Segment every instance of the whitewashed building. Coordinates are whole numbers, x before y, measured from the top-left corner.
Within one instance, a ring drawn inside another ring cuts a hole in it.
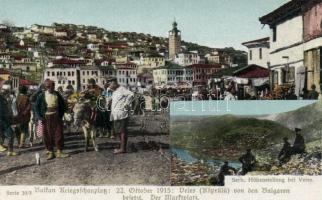
[[[130,62],[126,63],[121,63],[115,64],[116,73],[116,77],[117,79],[119,84],[132,90],[135,90],[137,86],[138,88],[137,71],[137,65],[133,63]]]
[[[269,37],[265,38],[264,38],[246,42],[242,43],[242,45],[246,46],[248,49],[248,65],[257,65],[266,68],[268,68],[269,58],[269,49],[270,41]]]
[[[176,54],[175,58],[174,59],[174,63],[175,63],[182,66],[187,66],[195,64],[204,64],[204,59],[203,59],[199,56],[197,52],[182,52],[184,53],[180,53]]]
[[[78,67],[74,67],[68,66],[64,65],[66,66],[55,66],[48,68],[45,69],[44,74],[44,80],[49,79],[55,82],[55,89],[59,88],[57,87],[61,87],[65,90],[68,85],[72,85],[75,90],[79,90],[81,85],[80,84],[79,77],[80,77],[79,73],[80,69]]]
[[[301,10],[301,2],[292,0],[266,15],[260,18],[261,23],[269,25],[271,31],[269,57],[269,67],[271,70],[271,85],[295,85],[295,93],[298,97],[305,85],[305,73],[303,49],[303,20]]]
[[[180,82],[188,83],[192,83],[193,79],[193,77],[192,70],[179,65],[170,63],[165,66],[160,67],[153,70],[153,77],[154,83],[156,86],[175,85]]]

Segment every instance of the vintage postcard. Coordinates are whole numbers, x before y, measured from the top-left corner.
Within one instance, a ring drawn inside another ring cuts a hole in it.
[[[254,0],[136,0],[0,0],[0,161],[0,199],[67,199],[180,200],[227,199],[283,199],[305,199],[322,200],[321,184],[321,137],[322,61],[322,0],[275,0],[258,2]]]

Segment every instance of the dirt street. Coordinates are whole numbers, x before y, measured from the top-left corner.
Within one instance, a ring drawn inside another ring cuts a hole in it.
[[[114,155],[113,151],[119,144],[117,139],[101,138],[97,138],[100,151],[96,153],[91,147],[89,152],[84,152],[84,146],[85,142],[82,133],[65,133],[65,151],[71,155],[69,158],[61,159],[56,158],[47,162],[43,144],[39,141],[32,147],[20,150],[20,155],[15,157],[7,157],[4,153],[0,154],[1,163],[0,168],[0,185],[7,185],[65,185],[136,185],[140,184],[149,185],[170,185],[170,167],[169,136],[166,134],[150,134],[145,132],[144,135],[130,129],[129,144],[129,154]],[[41,159],[41,165],[36,165],[35,154],[39,152]]]

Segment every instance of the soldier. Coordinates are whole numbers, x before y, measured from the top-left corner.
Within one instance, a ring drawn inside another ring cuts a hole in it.
[[[292,149],[287,137],[285,137],[283,138],[284,144],[278,156],[278,161],[279,159],[280,165],[281,165],[288,162],[292,154]]]
[[[232,175],[232,174],[231,170],[232,171],[235,173],[237,173],[237,170],[235,168],[231,167],[228,165],[228,161],[225,161],[223,165],[221,166],[218,174],[214,183],[212,184],[220,186],[224,186],[225,182],[224,184],[225,176],[228,175]]]
[[[251,149],[247,149],[247,150],[246,154],[242,155],[239,159],[239,160],[242,164],[242,175],[244,175],[251,171],[252,171],[253,167],[255,166],[256,160],[255,156],[251,153]]]
[[[295,131],[296,135],[294,143],[292,149],[292,154],[301,154],[305,153],[305,142],[303,137],[300,133],[301,129],[297,128],[295,128]]]

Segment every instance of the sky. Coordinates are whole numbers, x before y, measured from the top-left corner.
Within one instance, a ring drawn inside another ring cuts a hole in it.
[[[246,50],[240,43],[269,36],[270,32],[267,26],[263,28],[258,19],[287,2],[289,0],[178,0],[0,0],[0,23],[4,20],[8,20],[12,22],[17,26],[29,26],[36,23],[38,24],[49,25],[54,22],[63,23],[69,23],[91,25],[102,27],[110,31],[124,31],[148,33],[152,35],[166,37],[168,32],[172,27],[172,23],[174,19],[178,22],[178,27],[182,32],[182,39],[186,41],[193,42],[215,48],[230,47]]]
[[[318,102],[315,100],[304,101],[284,100],[277,100],[275,101],[179,101],[171,102],[170,109],[170,116],[208,116],[221,115],[254,116],[277,114],[292,111],[300,108]]]

